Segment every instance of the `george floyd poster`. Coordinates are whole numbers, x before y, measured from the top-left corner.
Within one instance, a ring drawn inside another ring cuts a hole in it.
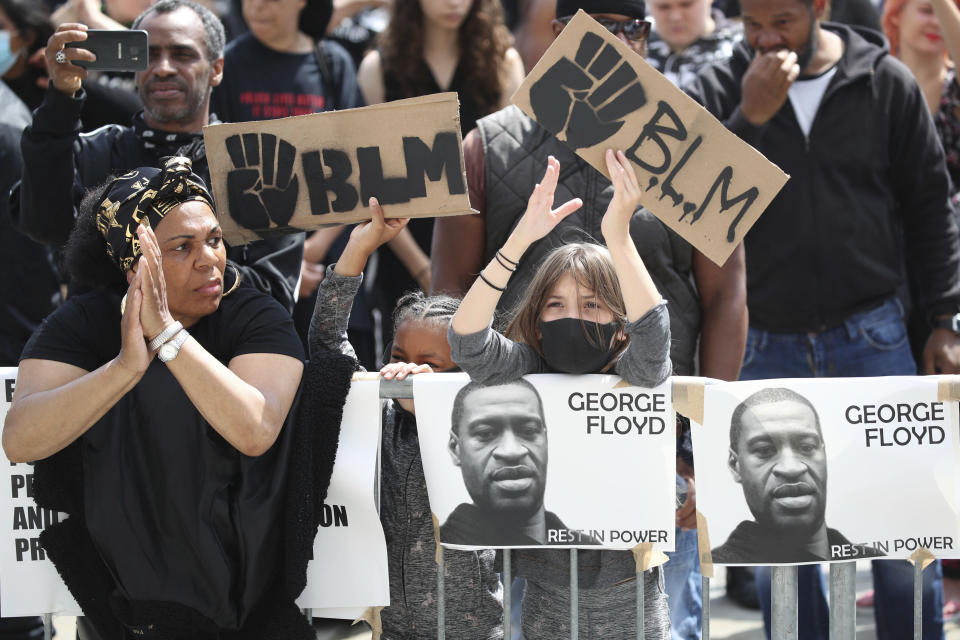
[[[413,378],[420,445],[431,508],[438,521],[440,543],[453,548],[535,548],[545,545],[557,547],[631,549],[643,544],[652,550],[673,550],[675,498],[675,422],[669,381],[653,390],[630,386],[614,375],[535,374],[503,384],[485,386],[470,382],[466,374],[423,374]]]
[[[704,394],[704,425],[693,423],[694,456],[696,461],[698,509],[706,520],[712,563],[724,565],[787,565],[878,558],[906,559],[922,548],[939,557],[956,557],[960,540],[960,505],[958,491],[960,451],[957,435],[957,402],[948,402],[937,377],[884,377],[880,378],[794,379],[708,384]]]

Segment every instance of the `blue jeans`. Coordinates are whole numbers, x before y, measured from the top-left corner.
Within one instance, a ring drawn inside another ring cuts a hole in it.
[[[897,299],[891,299],[876,308],[850,316],[842,326],[819,333],[781,334],[749,328],[741,380],[755,380],[772,378],[853,377],[900,375],[915,375],[917,370],[909,347],[902,306]],[[875,594],[875,614],[878,640],[901,640],[913,636],[913,566],[905,561],[883,560],[872,562]],[[799,640],[818,640],[828,637],[828,609],[821,572],[817,565],[799,566]],[[941,640],[943,636],[941,567],[938,562],[924,572],[923,599],[923,640]],[[768,638],[770,634],[770,599],[769,570],[757,569],[756,580]]]
[[[667,553],[669,560],[664,566],[665,590],[668,596],[668,602],[672,640],[699,640],[701,636],[702,612],[702,577],[700,569],[697,531],[676,528],[675,552]]]
[[[851,316],[842,326],[819,333],[784,334],[767,332],[750,327],[740,380],[754,380],[774,378],[853,377],[901,375],[915,375],[917,371],[909,346],[902,306],[898,300],[892,299],[874,309]]]
[[[505,638],[505,640],[524,640],[522,629],[522,605],[526,584],[526,580],[522,578],[513,578],[512,583],[509,587],[511,600],[511,615],[510,619],[511,627],[511,638]],[[503,574],[501,574],[501,582],[503,578]]]

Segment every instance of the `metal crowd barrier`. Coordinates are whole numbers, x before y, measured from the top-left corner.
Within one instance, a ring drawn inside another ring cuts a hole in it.
[[[844,562],[830,564],[829,602],[830,606],[830,636],[832,640],[854,640],[856,633],[855,585],[856,562]],[[771,635],[774,640],[798,640],[798,571],[796,566],[772,567],[771,575],[771,598],[772,602]],[[570,549],[570,640],[579,640],[577,549]],[[511,551],[503,551],[503,578],[504,640],[511,640],[511,615],[513,604],[511,600]],[[918,563],[914,565],[914,640],[922,640],[922,565]],[[413,380],[409,378],[403,381],[380,380],[380,397],[386,399],[413,398]],[[644,640],[644,581],[642,572],[636,572],[636,636],[638,640]],[[441,549],[438,571],[438,640],[445,640],[444,581],[443,553]],[[702,640],[710,640],[710,578],[702,577]]]
[[[570,549],[570,640],[578,640],[579,627],[578,553],[577,549]],[[504,639],[510,640],[512,633],[511,625],[512,611],[511,593],[512,577],[511,560],[512,552],[506,549],[502,554],[503,585]],[[405,380],[380,380],[380,397],[384,399],[413,398],[413,381],[409,377]],[[444,586],[444,557],[442,547],[439,557],[437,580],[438,588],[438,640],[446,640],[445,627]],[[636,636],[638,640],[644,640],[644,577],[639,570],[636,574]],[[710,592],[705,578],[705,594]],[[705,608],[705,615],[708,616],[708,604]],[[708,626],[705,617],[704,628]]]
[[[855,585],[856,562],[830,564],[829,602],[830,606],[830,637],[834,640],[854,640],[856,635]],[[771,569],[771,598],[772,602],[771,633],[773,640],[798,640],[798,571],[796,566],[778,566]],[[512,616],[511,587],[512,581],[511,550],[502,552],[504,640],[510,640],[512,636],[511,621]],[[570,640],[579,640],[579,631],[577,549],[570,549]],[[413,398],[413,379],[380,381],[380,399]],[[914,567],[914,640],[922,640],[922,565],[918,562]],[[437,574],[438,596],[438,640],[445,640],[444,555],[441,547]],[[644,640],[644,575],[639,570],[636,574],[636,639]],[[702,640],[710,640],[710,578],[702,577]],[[53,627],[51,613],[43,616],[44,628],[44,640],[51,640]],[[312,619],[312,610],[306,609],[303,613]]]

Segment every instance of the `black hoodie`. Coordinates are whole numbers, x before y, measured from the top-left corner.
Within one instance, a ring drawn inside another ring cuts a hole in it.
[[[816,332],[838,326],[851,314],[876,306],[893,295],[903,281],[904,261],[917,281],[916,304],[927,314],[950,314],[960,310],[958,231],[949,202],[949,185],[943,153],[923,97],[910,71],[890,54],[880,33],[825,23],[822,27],[841,36],[845,48],[807,137],[799,127],[789,100],[765,126],[755,128],[740,114],[741,80],[754,54],[745,42],[738,45],[732,58],[703,69],[687,91],[728,127],[792,177],[745,238],[750,325],[774,332]]]

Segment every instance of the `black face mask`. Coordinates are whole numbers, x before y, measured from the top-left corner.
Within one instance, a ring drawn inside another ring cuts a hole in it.
[[[550,368],[560,372],[576,374],[598,373],[611,359],[616,349],[611,343],[619,328],[617,323],[600,324],[575,318],[564,318],[556,320],[539,322],[542,350],[546,361]]]

